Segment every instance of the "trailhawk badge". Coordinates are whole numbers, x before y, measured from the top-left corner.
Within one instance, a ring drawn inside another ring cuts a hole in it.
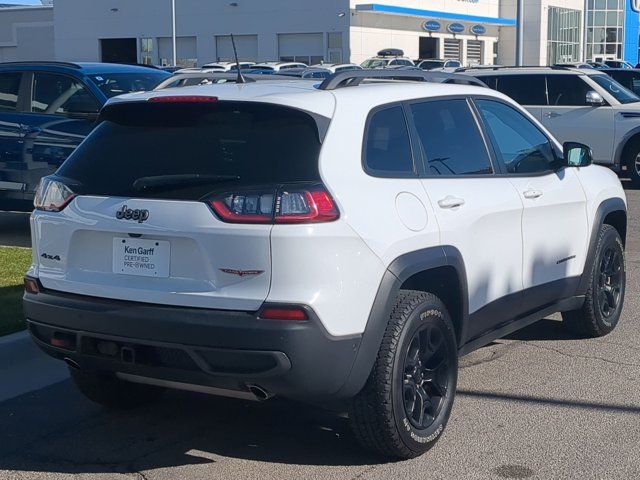
[[[132,220],[142,223],[148,220],[150,213],[147,209],[142,210],[136,209],[137,210],[129,209],[125,204],[121,209],[116,212],[116,218],[120,220],[123,219],[128,220]]]
[[[222,269],[222,268],[219,270],[226,274],[238,276],[240,277],[255,276],[261,275],[265,271],[261,270],[244,270],[226,269]]]

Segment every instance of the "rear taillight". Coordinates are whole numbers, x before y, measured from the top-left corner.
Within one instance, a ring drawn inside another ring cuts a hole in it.
[[[214,211],[223,221],[233,223],[295,224],[330,222],[339,218],[339,212],[332,197],[322,185],[315,185],[310,187],[286,186],[279,189],[256,191],[241,191],[222,194],[209,201]]]
[[[73,199],[76,195],[69,187],[62,183],[49,177],[42,178],[35,194],[34,205],[35,209],[40,210],[56,212],[62,211]]]

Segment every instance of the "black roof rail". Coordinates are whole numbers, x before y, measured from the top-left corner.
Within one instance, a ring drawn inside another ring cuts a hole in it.
[[[23,66],[36,65],[59,66],[63,66],[77,69],[81,69],[82,67],[75,63],[70,62],[54,61],[13,61],[11,62],[0,62],[0,66]]]
[[[472,70],[480,70],[493,71],[513,69],[540,69],[563,70],[567,70],[576,69],[578,68],[566,65],[553,65],[549,66],[533,65],[524,65],[522,66],[487,66],[465,67],[458,68],[454,71],[457,73],[460,72],[464,72]]]
[[[351,70],[334,74],[325,79],[318,88],[321,90],[334,90],[339,88],[357,86],[365,80],[375,80],[380,79],[423,82],[460,84],[487,87],[487,85],[478,79],[465,75],[461,75],[453,73],[424,71],[416,70],[373,70]]]

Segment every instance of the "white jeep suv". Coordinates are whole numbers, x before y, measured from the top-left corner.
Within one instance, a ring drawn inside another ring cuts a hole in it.
[[[525,68],[500,67],[478,69],[464,69],[466,73],[481,80],[491,87],[509,96],[522,105],[561,141],[578,141],[586,144],[592,149],[595,163],[608,166],[618,172],[625,170],[636,186],[640,186],[640,98],[601,70],[561,67]]]
[[[454,84],[465,80],[417,71],[402,72],[403,82],[391,71],[351,71],[334,75],[323,82],[294,81],[212,85],[120,96],[104,107],[98,127],[54,175],[42,180],[32,217],[33,261],[25,279],[24,309],[34,341],[47,353],[68,363],[74,381],[88,398],[109,406],[131,407],[153,399],[166,387],[258,400],[276,395],[316,403],[347,406],[355,434],[362,444],[387,456],[407,458],[422,454],[438,441],[449,419],[456,389],[458,357],[555,312],[562,312],[568,326],[588,337],[609,334],[619,321],[625,294],[624,246],[627,220],[625,196],[616,175],[608,169],[591,165],[590,150],[579,143],[560,146],[533,117],[506,96],[481,86]]]

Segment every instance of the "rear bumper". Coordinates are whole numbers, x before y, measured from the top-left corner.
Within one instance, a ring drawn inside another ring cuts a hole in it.
[[[106,371],[182,384],[197,385],[239,392],[248,392],[248,385],[257,385],[271,394],[312,402],[336,400],[348,380],[360,345],[361,337],[330,337],[311,309],[308,310],[310,321],[287,322],[257,319],[257,313],[171,307],[82,296],[45,290],[37,294],[25,293],[24,310],[33,340],[48,354],[59,359],[71,359],[84,370]]]

